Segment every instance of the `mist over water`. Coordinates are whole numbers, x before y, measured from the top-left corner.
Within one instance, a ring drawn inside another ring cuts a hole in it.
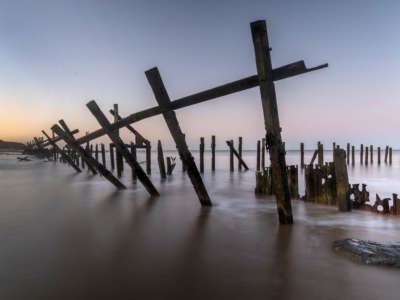
[[[16,155],[0,155],[0,299],[237,299],[398,299],[398,270],[360,265],[334,254],[330,247],[333,240],[351,237],[379,241],[399,241],[400,219],[359,211],[341,213],[334,207],[292,200],[295,225],[291,226],[278,226],[275,201],[270,197],[254,196],[256,151],[244,151],[243,156],[251,171],[236,172],[229,173],[229,152],[217,151],[216,172],[212,173],[210,153],[206,151],[204,181],[214,205],[210,208],[201,208],[188,176],[182,172],[179,160],[173,175],[164,180],[160,180],[155,152],[152,153],[152,180],[162,196],[158,198],[151,198],[140,183],[132,184],[130,170],[126,165],[122,179],[128,190],[118,191],[101,176],[91,176],[86,169],[79,175],[67,165],[35,159],[29,162],[17,162]],[[366,182],[372,198],[377,191],[383,198],[400,189],[399,172],[400,154],[394,151],[392,166],[375,164],[361,167],[357,164],[349,169],[351,183]],[[298,151],[287,151],[287,164],[298,164],[300,156]],[[177,156],[176,151],[164,151],[164,156]],[[138,151],[138,161],[145,161],[144,152]],[[310,162],[312,151],[306,153],[305,161]],[[331,152],[325,151],[325,159],[331,159]],[[198,152],[192,151],[197,163]],[[300,173],[300,185],[304,182]]]

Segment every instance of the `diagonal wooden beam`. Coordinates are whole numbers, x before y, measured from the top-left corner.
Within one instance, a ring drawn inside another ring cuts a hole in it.
[[[201,204],[205,206],[211,206],[212,204],[202,179],[192,156],[189,150],[174,111],[164,111],[163,116],[175,142],[182,161],[186,166],[187,172]],[[156,100],[161,108],[164,110],[170,104],[170,99],[163,83],[161,77],[157,68],[153,68],[145,72],[146,76],[155,96]]]
[[[288,184],[288,180],[285,156],[285,151],[282,142],[277,103],[275,89],[273,79],[273,75],[267,31],[266,22],[262,20],[251,23],[251,28],[254,47],[261,99],[264,114],[264,118],[266,133],[266,139],[270,156],[274,188],[277,204],[277,208],[280,224],[292,224],[293,222],[290,192]]]
[[[41,142],[44,147],[51,145],[51,144],[49,139]],[[62,140],[58,135],[57,137],[51,138],[51,141],[55,142],[55,143],[61,140]],[[70,132],[72,133],[70,134],[74,135],[80,132],[78,131],[80,130],[76,129]]]
[[[240,165],[244,167],[246,171],[250,169],[248,167],[247,165],[237,151],[232,144],[231,141],[226,141],[227,145],[229,146],[233,153],[236,157],[238,160],[240,164]]]
[[[43,129],[42,132],[46,137],[51,145],[54,147],[55,151],[57,151],[65,161],[71,165],[76,171],[80,173],[81,171],[81,170],[74,162],[70,156],[66,154],[63,150],[59,148],[57,144],[54,142],[53,141]]]
[[[153,196],[158,196],[159,194],[157,190],[154,186],[151,181],[135,158],[125,145],[121,138],[115,132],[110,129],[111,123],[107,119],[103,112],[99,108],[95,101],[91,101],[86,105],[99,123],[105,130],[108,136],[113,142],[116,148],[126,160],[130,167],[134,169],[137,177],[141,182],[149,193]]]
[[[67,144],[78,153],[83,157],[85,158],[85,161],[95,166],[101,175],[102,175],[108,180],[115,186],[119,189],[125,189],[126,187],[116,178],[102,165],[98,162],[89,154],[74,140],[56,124],[51,128],[56,132],[56,134],[62,137]]]

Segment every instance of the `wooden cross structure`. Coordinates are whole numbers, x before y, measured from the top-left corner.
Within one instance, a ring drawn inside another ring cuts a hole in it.
[[[165,121],[174,140],[181,159],[199,199],[201,205],[208,206],[212,204],[204,183],[186,143],[185,136],[182,131],[175,113],[175,110],[259,86],[266,130],[266,148],[270,154],[271,166],[279,220],[281,224],[293,224],[293,219],[284,148],[282,141],[274,82],[280,80],[327,67],[329,65],[325,64],[312,68],[306,68],[304,61],[299,61],[273,69],[272,67],[266,23],[263,19],[250,24],[254,48],[257,74],[188,96],[171,101],[157,68],[153,68],[145,72],[148,81],[152,89],[158,105],[130,115],[124,118],[119,115],[115,108],[111,112],[114,117],[114,123],[110,123],[97,105],[95,101],[90,101],[87,106],[99,123],[101,128],[77,139],[73,135],[64,125],[64,130],[57,125],[51,127],[58,136],[43,142],[41,146],[48,146],[62,139],[73,149],[80,153],[85,160],[115,185],[119,188],[124,188],[123,184],[111,174],[105,173],[104,168],[92,158],[80,145],[105,135],[111,139],[117,149],[136,173],[148,192],[152,195],[158,195],[157,191],[150,180],[130,153],[118,134],[118,130],[124,127],[135,133],[130,124],[161,114]],[[135,140],[143,145],[144,140],[139,137]]]

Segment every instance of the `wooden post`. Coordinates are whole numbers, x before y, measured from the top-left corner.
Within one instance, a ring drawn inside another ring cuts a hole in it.
[[[239,137],[238,140],[238,154],[241,160],[242,158],[242,137]],[[238,160],[238,170],[241,171],[242,171],[242,165],[239,159]]]
[[[181,158],[182,168],[182,172],[186,172],[186,166],[183,162]],[[183,134],[183,138],[186,142],[185,134],[181,133]],[[177,146],[176,148],[179,154],[178,148]]]
[[[387,163],[387,160],[389,151],[389,147],[390,146],[386,145],[385,150],[385,157],[384,162]]]
[[[350,143],[347,143],[347,146],[346,159],[348,166],[350,163]]]
[[[227,141],[228,146],[229,146],[230,168],[230,172],[234,172],[234,165],[233,148],[233,140],[229,140],[231,141]]]
[[[105,130],[108,136],[113,142],[117,150],[121,155],[126,160],[130,167],[135,169],[136,175],[150,195],[154,196],[158,196],[159,194],[157,190],[152,183],[140,165],[132,155],[122,140],[116,132],[111,129],[111,124],[97,105],[93,100],[86,104],[91,112],[95,117],[99,123]]]
[[[352,205],[350,198],[349,189],[349,185],[347,169],[345,157],[346,157],[344,149],[335,149],[335,168],[336,186],[336,190],[337,202],[339,211],[351,211]]]
[[[53,147],[54,151],[59,152],[62,158],[70,164],[77,172],[81,172],[81,170],[78,165],[76,165],[72,159],[62,150],[61,150],[55,142],[54,143],[43,129],[42,132],[46,137],[49,141],[50,143]],[[53,139],[54,137],[54,130],[53,132]]]
[[[205,149],[204,144],[204,137],[201,137],[200,140],[199,152],[200,160],[200,173],[204,173],[204,147]]]
[[[264,170],[265,168],[265,156],[266,142],[265,138],[262,138],[261,145],[262,146],[261,151],[261,169]]]
[[[149,143],[151,142],[147,143],[146,148],[146,172],[149,176],[151,173],[151,143]]]
[[[110,158],[111,168],[113,171],[115,168],[114,152],[114,148],[111,142],[109,145]]]
[[[364,153],[363,148],[364,150],[363,145],[364,144],[361,144],[360,149],[360,163],[362,166],[363,162],[363,157]]]
[[[334,141],[333,143],[332,158],[333,162],[334,160],[334,159],[335,153],[334,155],[336,147],[336,143]]]
[[[215,171],[215,157],[216,143],[216,139],[215,135],[212,135],[211,150],[212,159],[211,160],[211,165],[212,171]]]
[[[274,190],[277,201],[277,208],[280,224],[292,224],[293,220],[291,203],[284,149],[283,149],[276,97],[274,84],[272,76],[272,67],[266,25],[265,21],[256,21],[251,24],[252,35],[255,53],[258,77],[265,122],[266,138],[269,150],[269,154],[271,162]]]
[[[98,145],[96,142],[95,149],[95,157],[96,161],[99,161],[99,157],[98,152],[99,152]]]
[[[130,145],[131,149],[131,153],[134,159],[137,161],[137,151],[136,146],[132,141]],[[135,168],[131,168],[132,174],[132,181],[136,183],[137,179],[137,177],[136,173]]]
[[[368,154],[369,150],[367,145],[365,148],[365,165],[368,165],[369,157],[369,152]]]
[[[381,163],[381,147],[378,147],[377,150],[377,155],[378,165],[382,164]]]
[[[157,148],[157,152],[158,162],[160,173],[161,178],[164,179],[166,178],[166,171],[164,157],[163,152],[162,145],[160,140],[158,140]]]
[[[323,149],[323,143],[322,145],[319,141],[318,144],[318,164],[319,166],[323,166],[324,164]]]
[[[117,148],[116,149],[116,162],[117,172],[117,176],[120,177],[122,176],[123,168],[123,158],[121,154]],[[114,123],[118,122],[119,118],[118,104],[114,104],[114,109],[113,107],[114,115]],[[114,130],[115,134],[119,137],[119,130]]]
[[[232,161],[231,165],[233,165],[233,155],[235,155],[239,162],[239,165],[244,167],[246,171],[249,170],[249,169],[247,165],[239,154],[235,149],[234,147],[233,140],[229,140],[231,141],[226,141],[227,144],[230,149],[231,157],[231,161]]]
[[[178,149],[179,154],[187,170],[187,172],[201,204],[205,206],[211,206],[212,204],[200,174],[189,150],[180,127],[174,111],[165,111],[171,102],[160,75],[157,68],[153,68],[153,69],[146,71],[146,76],[155,96],[156,100],[163,111],[163,116],[165,120]]]
[[[106,160],[105,147],[104,143],[101,143],[101,147],[102,163],[105,168],[106,166]]]
[[[352,153],[352,166],[356,165],[355,164],[355,147],[353,144],[351,149]]]
[[[258,140],[257,143],[257,156],[256,167],[257,171],[260,171],[260,140]]]
[[[373,145],[370,145],[370,163],[373,164]]]
[[[304,166],[304,143],[302,143],[304,142],[300,143],[300,153],[301,167],[303,170]]]
[[[392,147],[390,147],[389,150],[389,163],[391,166],[392,162]]]
[[[173,169],[175,168],[176,162],[175,163],[175,158],[169,157],[167,157],[167,175],[172,175]]]

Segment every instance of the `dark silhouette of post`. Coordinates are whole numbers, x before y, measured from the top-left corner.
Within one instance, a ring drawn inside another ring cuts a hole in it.
[[[260,171],[260,140],[258,140],[257,143],[257,154],[256,169],[258,171]]]
[[[346,161],[349,166],[350,162],[350,143],[347,143],[347,148],[346,157]]]
[[[123,157],[117,147],[116,148],[116,162],[117,172],[117,176],[120,177],[122,176],[123,168]],[[114,123],[118,122],[119,121],[119,117],[118,104],[114,104],[113,113],[114,111]],[[119,130],[115,130],[114,132],[119,138]]]
[[[165,162],[163,152],[162,145],[160,140],[158,140],[157,147],[157,157],[160,173],[160,177],[163,179],[167,178],[166,177],[166,173]]]
[[[301,157],[300,156],[301,164],[301,168],[304,168],[304,143],[302,143],[304,142],[300,143],[300,155]]]
[[[373,145],[370,145],[370,163],[373,164]]]
[[[200,166],[200,173],[204,173],[204,150],[205,146],[204,137],[201,137],[200,140],[199,150]]]
[[[104,143],[101,143],[101,147],[102,163],[105,168],[106,166],[106,158],[105,151],[105,147]]]
[[[229,147],[229,155],[230,159],[229,163],[230,167],[230,172],[234,172],[234,164],[233,147],[233,140],[229,140],[231,141],[227,141],[227,143]]]
[[[364,150],[363,144],[361,144],[360,147],[360,164],[362,165],[363,164],[363,160]]]
[[[239,165],[244,167],[246,171],[250,169],[248,167],[247,165],[239,154],[234,147],[233,140],[229,140],[231,141],[226,141],[227,144],[230,149],[230,154],[231,166],[233,166],[233,156],[236,156],[237,160],[238,158]],[[235,170],[231,170],[232,172]]]
[[[353,144],[351,148],[352,154],[351,153],[352,157],[352,166],[356,165],[355,164],[355,147]]]
[[[388,156],[389,152],[389,147],[390,146],[386,145],[385,150],[385,155],[384,162],[387,163]]]
[[[241,160],[242,158],[242,137],[239,137],[238,140],[238,154]],[[238,162],[238,170],[241,171],[242,169],[242,165],[239,159]]]
[[[381,163],[381,147],[378,147],[377,150],[377,157],[378,165],[382,164]]]
[[[114,152],[114,148],[112,143],[109,144],[110,161],[111,166],[111,170],[114,170],[115,168]]]
[[[131,151],[131,153],[134,159],[137,160],[137,155],[136,146],[132,141],[130,145]],[[131,168],[132,173],[131,176],[132,174],[132,179],[135,184],[137,180],[137,177],[136,173],[135,168]]]
[[[277,200],[277,208],[280,224],[292,224],[293,220],[290,193],[289,189],[286,163],[285,158],[285,152],[283,148],[281,134],[275,90],[272,74],[272,67],[266,25],[266,21],[257,21],[250,24],[254,46],[259,84],[264,115],[266,134],[266,139],[268,147],[271,164],[274,188],[275,195]]]
[[[216,140],[215,135],[212,135],[211,150],[212,159],[211,160],[211,167],[212,171],[215,171],[215,156],[216,144]]]
[[[150,142],[146,144],[146,172],[149,176],[151,173],[151,144]]]

